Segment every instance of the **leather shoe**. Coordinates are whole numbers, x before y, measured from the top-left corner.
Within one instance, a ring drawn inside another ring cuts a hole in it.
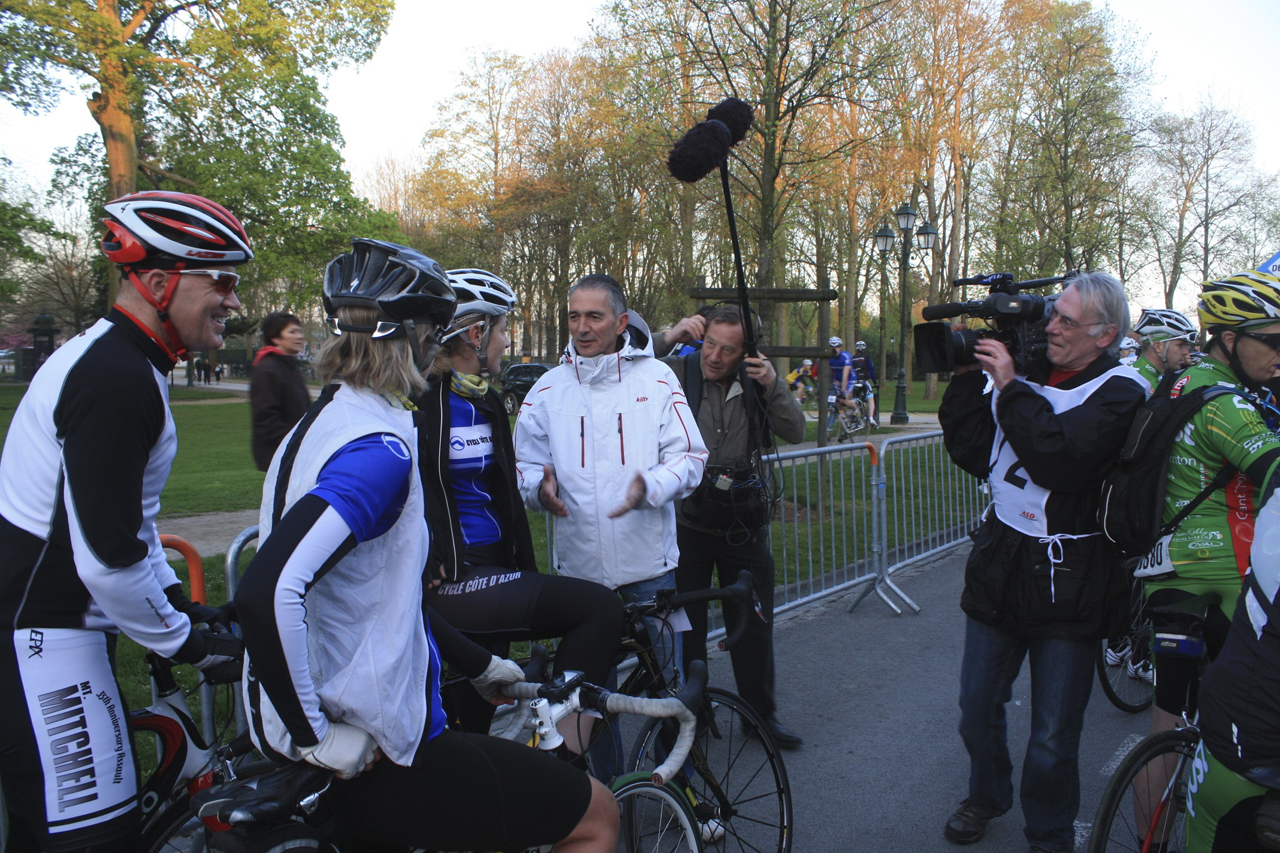
[[[785,749],[795,749],[804,743],[802,737],[781,723],[773,715],[763,718],[763,727],[778,747]]]
[[[966,798],[947,821],[943,834],[949,842],[961,845],[973,843],[981,839],[985,833],[988,822],[1003,813],[992,813],[973,804]]]

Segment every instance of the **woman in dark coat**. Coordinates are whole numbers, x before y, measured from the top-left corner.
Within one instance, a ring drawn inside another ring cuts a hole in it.
[[[250,398],[252,425],[252,450],[256,466],[262,471],[266,471],[280,442],[307,411],[311,403],[309,391],[300,371],[297,358],[304,346],[305,338],[299,318],[287,312],[275,312],[267,316],[262,323],[263,338],[266,343],[255,356],[251,375]]]

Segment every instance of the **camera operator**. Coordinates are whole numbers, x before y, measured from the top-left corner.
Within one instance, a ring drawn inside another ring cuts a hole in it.
[[[1074,822],[1079,806],[1078,743],[1092,683],[1097,642],[1127,618],[1129,580],[1095,520],[1098,489],[1109,462],[1116,458],[1147,389],[1135,372],[1116,361],[1117,344],[1128,330],[1129,310],[1120,282],[1106,273],[1084,273],[1071,280],[1049,315],[1046,356],[1031,361],[1027,376],[1016,375],[1011,352],[999,341],[989,337],[976,342],[977,364],[957,366],[941,405],[940,419],[948,452],[961,469],[990,482],[993,501],[973,538],[960,606],[967,616],[960,690],[960,733],[970,756],[969,794],[946,824],[945,837],[956,844],[980,840],[989,821],[1013,806],[1012,765],[1008,751],[1004,708],[1025,656],[1030,658],[1032,723],[1019,789],[1031,853],[1052,853],[1074,849]]]

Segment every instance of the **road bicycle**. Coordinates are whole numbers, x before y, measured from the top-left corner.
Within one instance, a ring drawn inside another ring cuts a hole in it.
[[[829,410],[828,421],[828,430],[837,442],[852,441],[861,433],[864,437],[869,436],[872,424],[868,409],[869,387],[864,383],[855,383],[854,390],[847,396],[831,395],[828,399]],[[865,386],[858,390],[858,385]]]
[[[789,784],[782,755],[757,712],[735,693],[710,686],[699,709],[696,736],[689,758],[675,778],[698,820],[705,849],[719,851],[776,851],[786,853],[791,849],[793,816]],[[652,601],[628,603],[623,609],[628,634],[621,647],[622,654],[634,654],[636,664],[618,690],[627,695],[668,692],[670,688],[645,624],[646,617],[667,618],[684,606],[719,601],[737,612],[735,630],[719,644],[722,650],[731,647],[746,629],[747,619],[762,618],[752,587],[751,572],[743,571],[732,586],[690,591],[660,590]],[[660,765],[674,748],[675,728],[672,722],[657,719],[646,722],[634,739],[633,747],[622,758],[621,767],[628,772],[647,771]],[[600,753],[599,747],[588,751],[593,758],[593,771],[607,774],[594,760]],[[607,719],[596,730],[596,734],[611,728]]]
[[[1153,734],[1138,743],[1124,758],[1106,788],[1096,813],[1087,849],[1089,853],[1116,853],[1122,851],[1182,851],[1186,849],[1186,801],[1189,781],[1200,740],[1192,688],[1183,712],[1183,726]],[[1156,647],[1177,651],[1196,660],[1201,674],[1210,659],[1202,637],[1206,613],[1221,601],[1217,593],[1209,593],[1171,605],[1144,609],[1142,613]]]
[[[673,782],[695,739],[696,709],[701,705],[706,684],[706,667],[698,662],[679,695],[660,697],[635,697],[616,693],[582,681],[582,673],[568,672],[547,682],[525,682],[504,686],[503,693],[519,701],[537,736],[536,745],[543,750],[555,750],[563,740],[555,725],[568,714],[590,711],[613,715],[630,714],[676,721],[680,731],[671,754],[662,765],[650,771],[626,774],[615,780],[611,788],[619,804],[621,825],[617,851],[628,853],[698,853],[703,850],[700,829],[683,791]],[[333,850],[331,817],[324,808],[323,796],[333,779],[332,773],[301,761],[262,775],[202,791],[191,801],[197,821],[222,829],[207,838],[207,847],[188,846],[187,853],[233,851]],[[529,673],[542,666],[536,661]]]
[[[1120,635],[1101,641],[1096,658],[1096,671],[1105,695],[1118,709],[1131,713],[1143,711],[1151,705],[1153,696],[1151,655],[1152,623],[1145,607],[1143,580],[1134,577],[1131,588],[1129,625]]]
[[[173,675],[175,662],[149,651],[145,660],[158,695],[152,706],[130,712],[130,725],[134,732],[154,734],[157,740],[156,768],[139,788],[142,832],[140,850],[145,853],[189,853],[204,849],[205,828],[191,813],[191,798],[200,792],[243,776],[262,772],[272,766],[266,761],[251,762],[252,746],[247,735],[236,738],[226,745],[205,742],[191,715],[186,697]]]

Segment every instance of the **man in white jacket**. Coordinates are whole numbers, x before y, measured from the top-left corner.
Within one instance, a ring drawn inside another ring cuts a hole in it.
[[[569,326],[572,338],[558,366],[544,375],[526,396],[514,432],[518,484],[526,506],[555,516],[555,566],[560,574],[596,581],[620,592],[627,601],[649,599],[658,588],[675,588],[674,570],[678,562],[674,501],[692,493],[702,476],[708,452],[678,381],[668,367],[655,358],[649,331],[640,316],[628,312],[621,287],[608,275],[590,274],[569,290]],[[657,621],[649,626],[664,669],[672,670],[680,659],[678,636],[671,627]]]

